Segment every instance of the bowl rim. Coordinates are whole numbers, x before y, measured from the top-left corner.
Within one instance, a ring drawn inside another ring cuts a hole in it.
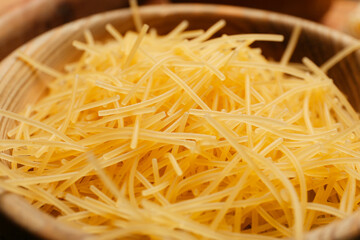
[[[241,16],[241,18],[254,19],[265,19],[272,22],[280,22],[289,27],[293,27],[299,25],[302,29],[313,33],[324,34],[335,40],[340,41],[347,45],[351,45],[359,41],[353,37],[343,32],[328,27],[319,23],[293,16],[269,11],[237,6],[199,3],[170,3],[172,4],[140,6],[139,11],[141,16],[154,16],[165,17],[171,15],[184,13],[189,14],[194,14],[198,13],[202,15],[211,14],[221,15],[223,17]],[[19,195],[5,191],[0,186],[0,212],[20,226],[35,235],[46,239],[61,239],[70,237],[76,239],[86,239],[89,235],[79,230],[58,221],[54,218],[41,212],[33,207],[24,199]],[[41,34],[17,48],[2,60],[0,64],[0,84],[12,64],[17,61],[17,52],[26,50],[27,47],[41,40],[45,40],[54,34],[60,32],[64,32],[68,29],[74,29],[82,32],[101,18],[111,20],[122,18],[131,18],[131,12],[129,8],[124,8],[95,14],[67,23]],[[353,236],[360,233],[360,211],[357,211],[349,217],[341,221],[337,220],[327,225],[312,230],[306,234],[306,239],[331,239],[342,238],[347,236]],[[26,216],[25,212],[34,214],[38,221],[32,221],[33,217]],[[51,230],[42,232],[34,223]],[[344,229],[351,231],[345,236]],[[355,222],[359,223],[354,227]]]

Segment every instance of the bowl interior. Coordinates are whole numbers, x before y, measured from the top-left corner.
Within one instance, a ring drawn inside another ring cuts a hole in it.
[[[236,7],[213,5],[189,4],[180,4],[178,5],[154,6],[141,8],[141,14],[144,22],[157,29],[158,33],[163,34],[167,33],[183,20],[188,20],[192,29],[206,29],[222,18],[227,22],[226,27],[218,34],[261,33],[273,33],[285,35],[285,41],[281,43],[265,42],[258,42],[254,46],[263,48],[263,53],[268,57],[279,60],[287,44],[288,39],[294,26],[298,25],[302,26],[302,33],[291,61],[300,61],[304,56],[308,57],[319,66],[341,49],[356,42],[353,38],[322,26],[308,21],[284,15]],[[111,12],[103,13],[71,23],[51,31],[35,39],[18,49],[36,60],[54,68],[61,70],[64,64],[74,60],[81,54],[71,46],[74,40],[84,41],[83,31],[89,28],[97,40],[110,38],[104,27],[106,23],[111,23],[122,33],[134,29],[131,13],[127,10],[117,10]],[[41,95],[44,89],[43,81],[49,81],[49,77],[33,69],[21,61],[17,60],[16,53],[12,53],[0,65],[0,108],[16,112],[22,109],[30,102],[35,102]],[[360,85],[360,53],[358,52],[347,57],[328,72],[330,76],[350,100],[356,110],[360,111],[360,99],[359,95]],[[24,221],[20,220],[28,214],[27,210],[19,212],[15,215],[11,213],[12,208],[16,208],[15,204],[11,204],[11,199],[7,208],[0,208],[4,213],[10,216],[25,227],[44,237],[48,238],[52,236],[57,239],[62,239],[61,231],[66,231],[62,228],[53,230],[53,235],[49,236],[49,231],[43,233],[41,229],[35,228],[31,221]],[[0,137],[6,137],[6,132],[13,126],[14,122],[5,118],[0,118]],[[35,214],[34,218],[44,218],[41,214]]]

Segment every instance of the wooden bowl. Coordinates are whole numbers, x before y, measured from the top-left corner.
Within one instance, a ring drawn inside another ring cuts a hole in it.
[[[283,51],[294,25],[300,25],[303,30],[292,60],[297,62],[305,55],[319,65],[343,48],[357,42],[353,38],[315,23],[284,15],[257,10],[219,5],[181,4],[178,5],[150,6],[141,8],[141,14],[144,22],[157,29],[159,33],[167,33],[182,20],[187,19],[190,23],[191,28],[207,28],[220,19],[224,19],[228,22],[222,33],[232,34],[239,33],[274,33],[283,34],[286,40],[282,43],[262,43],[257,45],[263,47],[265,56],[279,59]],[[64,63],[71,61],[80,55],[80,52],[74,50],[71,44],[73,40],[83,40],[83,33],[84,29],[90,29],[98,40],[109,37],[104,28],[106,23],[112,23],[121,33],[134,28],[129,9],[124,9],[100,14],[73,22],[46,33],[19,48],[23,52],[35,59],[57,69],[62,69]],[[27,65],[17,59],[16,53],[11,53],[0,65],[0,108],[16,112],[22,110],[27,103],[36,101],[41,95],[44,88],[42,81],[46,76],[35,71]],[[88,235],[60,223],[51,217],[44,214],[33,208],[21,198],[13,194],[2,191],[0,195],[0,211],[24,228],[43,238],[50,239],[83,239]],[[348,97],[355,108],[360,111],[360,53],[358,52],[346,58],[328,73],[339,87]],[[347,219],[335,222],[307,233],[307,239],[343,239],[356,236],[360,233],[360,217],[358,212]],[[14,125],[14,121],[4,118],[0,118],[0,134],[4,139],[7,131]]]

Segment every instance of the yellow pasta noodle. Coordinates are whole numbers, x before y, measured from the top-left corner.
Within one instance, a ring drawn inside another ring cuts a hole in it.
[[[9,139],[0,139],[0,157],[5,164],[0,164],[0,188],[21,195],[37,208],[54,216],[60,221],[102,239],[125,239],[136,237],[154,239],[269,239],[289,237],[303,239],[307,231],[351,214],[360,202],[360,123],[358,114],[325,72],[360,45],[350,46],[319,67],[305,57],[300,65],[289,63],[301,30],[296,27],[280,62],[267,60],[258,49],[249,47],[251,43],[258,41],[282,41],[284,37],[274,34],[246,34],[214,36],[226,23],[222,19],[206,30],[186,30],[190,22],[183,21],[167,35],[159,36],[139,19],[137,1],[131,1],[137,32],[129,31],[123,34],[110,24],[104,26],[113,38],[103,43],[96,40],[89,30],[85,31],[85,42],[74,41],[73,46],[84,54],[78,61],[67,66],[64,72],[58,72],[22,53],[18,59],[49,75],[47,94],[35,104],[28,107],[21,113],[13,113],[0,108],[0,115],[20,123],[8,132]]]

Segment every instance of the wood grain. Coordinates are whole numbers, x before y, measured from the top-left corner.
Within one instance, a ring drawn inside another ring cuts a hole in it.
[[[299,61],[302,57],[307,56],[317,64],[321,64],[341,49],[356,42],[356,40],[346,35],[312,22],[284,15],[237,7],[194,4],[182,4],[178,5],[152,6],[141,8],[141,14],[144,22],[157,29],[159,33],[167,33],[182,20],[187,19],[192,28],[207,28],[220,19],[224,19],[228,22],[222,33],[232,34],[239,33],[272,33],[283,34],[286,40],[282,43],[263,43],[259,45],[267,56],[278,59],[283,52],[290,34],[295,25],[300,25],[303,31],[293,57],[293,61]],[[98,39],[104,39],[110,37],[104,29],[104,25],[110,22],[122,32],[134,29],[130,11],[125,9],[108,12],[77,21],[51,31],[33,40],[19,49],[37,60],[57,69],[61,70],[64,63],[74,60],[81,53],[74,51],[71,44],[73,40],[83,40],[82,31],[89,28]],[[41,95],[44,87],[41,82],[45,77],[17,59],[15,52],[3,60],[0,66],[0,108],[12,111],[18,111],[24,108],[25,104],[36,101]],[[81,239],[87,237],[83,233],[72,229],[35,210],[27,203],[18,196],[7,193],[0,195],[0,211],[14,220],[23,227],[44,238],[55,240],[57,235],[64,239]],[[358,52],[348,57],[334,67],[329,74],[348,97],[357,110],[360,110],[360,53]],[[316,230],[307,234],[307,239],[315,240],[320,238],[326,240],[338,239],[360,235],[360,216],[357,212],[350,218]],[[0,136],[4,138],[14,122],[4,118],[0,118]],[[41,229],[37,224],[47,223]]]

